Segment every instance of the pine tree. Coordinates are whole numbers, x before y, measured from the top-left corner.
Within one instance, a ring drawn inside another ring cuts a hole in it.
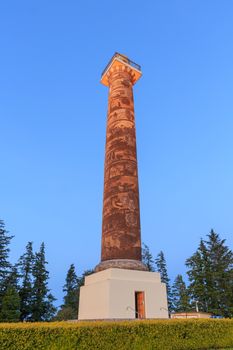
[[[142,261],[147,267],[149,272],[150,271],[155,271],[154,264],[154,260],[152,255],[150,251],[148,246],[147,245],[143,243],[142,254]]]
[[[20,298],[18,290],[19,290],[18,283],[18,274],[17,269],[16,267],[12,267],[11,271],[6,278],[4,283],[4,287],[1,306],[0,317],[0,321],[3,322],[15,322],[19,321],[20,317]]]
[[[48,287],[49,272],[46,270],[46,266],[47,262],[45,259],[45,246],[43,242],[39,251],[35,255],[35,262],[33,268],[33,272],[34,281],[33,285],[32,306],[32,321],[46,321],[50,320],[53,316],[56,310],[53,304],[55,299],[50,292],[50,290]]]
[[[155,265],[156,263],[157,270],[160,274],[161,278],[161,282],[165,283],[166,285],[167,290],[168,308],[169,312],[171,312],[172,308],[172,298],[171,293],[170,280],[168,276],[166,262],[164,254],[161,250],[160,252],[155,260]]]
[[[225,239],[220,239],[219,235],[212,230],[211,231],[206,242],[205,242],[207,247],[209,260],[210,292],[211,294],[209,308],[214,314],[219,314],[226,317],[233,317],[233,253],[225,244]]]
[[[76,274],[74,264],[71,264],[66,276],[66,282],[63,288],[63,292],[65,292],[66,293],[64,297],[64,303],[61,307],[61,310],[59,310],[55,318],[56,320],[60,320],[77,319],[78,315],[79,292],[79,280]]]
[[[210,285],[210,275],[211,275],[207,248],[204,241],[201,239],[197,250],[190,258],[186,260],[186,265],[189,269],[187,272],[189,279],[190,283],[189,288],[189,293],[191,297],[192,305],[193,309],[195,307],[195,303],[198,302],[201,311],[208,312],[208,308],[210,301],[210,295],[209,291]]]
[[[64,306],[68,306],[75,310],[77,313],[78,301],[78,278],[75,271],[75,267],[72,263],[67,273],[66,280],[66,282],[63,288],[63,292],[67,293],[66,294],[64,298]]]
[[[186,312],[190,310],[190,299],[189,294],[184,281],[182,275],[179,274],[175,279],[172,288],[172,307],[173,311],[178,312]]]
[[[20,303],[20,309],[21,313],[20,317],[21,321],[28,321],[31,319],[32,315],[32,309],[33,287],[33,278],[32,274],[35,257],[33,251],[33,249],[32,242],[28,242],[27,246],[26,247],[26,251],[20,258],[18,264],[21,276],[21,280],[22,280],[20,289],[19,293],[21,302]]]
[[[3,285],[5,279],[10,272],[11,265],[8,259],[9,259],[9,252],[10,250],[9,245],[13,236],[9,236],[7,231],[6,231],[4,222],[1,219],[0,221],[0,292],[1,294],[1,289],[5,287]]]
[[[201,240],[197,251],[186,261],[186,265],[189,269],[188,274],[190,282],[190,290],[193,301],[198,301],[200,309],[204,311],[211,312],[216,315],[221,315],[227,317],[233,317],[233,253],[225,244],[225,239],[220,239],[219,235],[212,230],[208,236],[206,241]]]
[[[7,278],[11,272],[11,265],[9,261],[9,254],[10,250],[9,245],[13,236],[9,236],[7,230],[6,231],[4,221],[0,220],[0,313],[2,309],[2,306],[3,298],[7,288]]]

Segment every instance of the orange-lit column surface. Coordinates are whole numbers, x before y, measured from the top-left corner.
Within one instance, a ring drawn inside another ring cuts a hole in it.
[[[106,140],[105,158],[104,181],[103,215],[102,228],[102,238],[101,263],[96,267],[96,271],[98,271],[112,267],[140,270],[146,270],[145,265],[141,261],[141,245],[140,222],[138,177],[136,146],[135,120],[134,115],[133,85],[141,76],[140,67],[132,62],[125,56],[119,54],[115,54],[103,73],[101,82],[109,88],[108,110]]]

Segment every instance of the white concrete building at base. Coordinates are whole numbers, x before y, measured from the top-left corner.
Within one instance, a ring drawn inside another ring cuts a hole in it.
[[[130,270],[114,268],[110,268],[85,277],[85,285],[81,287],[80,294],[79,313],[78,318],[81,320],[104,319],[116,319],[155,318],[168,318],[166,285],[161,282],[159,273],[153,272]]]

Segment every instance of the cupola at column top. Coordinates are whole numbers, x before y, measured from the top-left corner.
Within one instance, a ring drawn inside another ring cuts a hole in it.
[[[109,79],[108,79],[112,72],[122,70],[127,70],[130,74],[132,78],[132,83],[135,84],[142,74],[141,70],[141,66],[132,61],[126,56],[122,54],[118,53],[115,53],[101,75],[101,83],[106,86],[109,86]]]

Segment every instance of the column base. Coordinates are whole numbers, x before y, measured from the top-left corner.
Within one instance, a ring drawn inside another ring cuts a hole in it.
[[[148,271],[148,269],[146,265],[140,261],[139,260],[127,259],[111,259],[113,260],[109,260],[101,261],[95,268],[95,272],[97,272],[111,268],[115,268],[131,270],[146,271]]]
[[[160,274],[155,272],[141,271],[135,271],[124,269],[111,268],[90,275],[85,278],[85,285],[81,287],[80,293],[79,314],[78,316],[79,320],[107,320],[145,318],[145,319],[162,318],[168,318],[167,304],[166,285],[161,283]],[[138,293],[144,295],[140,305],[137,304],[136,297]]]

